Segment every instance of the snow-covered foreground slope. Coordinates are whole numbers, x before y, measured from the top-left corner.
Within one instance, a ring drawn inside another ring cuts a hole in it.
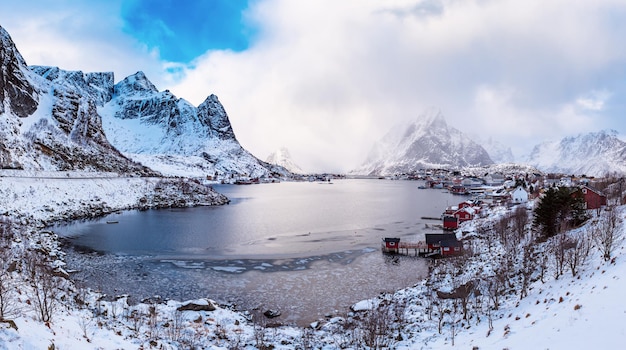
[[[598,349],[621,348],[626,338],[626,305],[623,300],[623,294],[626,287],[626,248],[622,242],[615,251],[613,258],[607,262],[602,259],[596,248],[592,248],[590,259],[583,265],[579,274],[574,278],[569,271],[555,280],[552,269],[546,274],[546,282],[537,281],[530,285],[528,297],[520,298],[518,294],[507,297],[501,310],[494,312],[493,331],[489,330],[488,322],[484,320],[465,329],[459,329],[454,341],[449,329],[444,332],[443,336],[433,336],[433,341],[426,347],[435,349],[449,347],[454,343],[454,347],[465,349],[475,348],[484,349]],[[621,221],[626,218],[624,207],[619,207]],[[622,236],[626,235],[623,221],[619,229]],[[572,232],[585,230],[590,227],[586,226]],[[406,348],[421,348],[414,344]],[[490,265],[485,261],[483,266]]]

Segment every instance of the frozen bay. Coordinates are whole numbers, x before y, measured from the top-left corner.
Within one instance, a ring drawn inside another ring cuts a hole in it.
[[[237,186],[214,186],[232,200],[229,206],[123,212],[94,221],[78,222],[55,228],[56,232],[71,243],[67,257],[68,268],[78,270],[74,277],[85,285],[110,295],[129,294],[138,300],[155,294],[165,298],[186,299],[208,297],[224,303],[233,303],[242,309],[279,309],[282,313],[281,322],[302,325],[327,315],[345,312],[351,304],[383,292],[413,285],[423,277],[427,270],[427,261],[416,258],[391,258],[380,253],[381,238],[391,236],[408,241],[422,240],[424,232],[437,232],[431,226],[440,222],[424,220],[420,217],[438,217],[447,205],[455,204],[464,199],[438,190],[420,190],[416,181],[364,180],[335,180],[333,184],[287,182],[276,184]]]

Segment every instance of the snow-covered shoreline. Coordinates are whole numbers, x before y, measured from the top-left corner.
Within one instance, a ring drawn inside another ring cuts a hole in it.
[[[14,171],[8,177],[6,173],[0,173],[0,206],[4,211],[4,215],[26,226],[41,227],[55,222],[97,217],[121,210],[195,206],[200,205],[219,205],[228,203],[228,199],[210,188],[193,180],[184,179],[130,177],[117,177],[107,173],[55,172],[38,173],[26,172],[20,174]]]

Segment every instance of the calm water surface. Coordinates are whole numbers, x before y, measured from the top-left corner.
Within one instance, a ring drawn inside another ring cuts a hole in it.
[[[208,297],[224,303],[234,303],[243,309],[279,309],[283,315],[278,319],[286,323],[303,325],[329,314],[340,313],[355,302],[416,283],[425,275],[427,262],[418,258],[389,259],[379,251],[382,237],[399,237],[407,241],[423,240],[424,232],[438,232],[428,227],[440,222],[420,219],[425,216],[438,217],[447,205],[459,203],[460,198],[438,190],[419,190],[417,182],[378,180],[335,180],[332,184],[284,182],[286,183],[242,186],[222,185],[214,187],[232,200],[227,206],[166,210],[130,211],[112,215],[97,221],[79,222],[55,228],[55,232],[69,240],[75,249],[69,249],[66,259],[70,268],[78,270],[75,277],[91,288],[99,289],[108,294],[129,294],[138,299],[158,294],[166,298],[187,299]]]

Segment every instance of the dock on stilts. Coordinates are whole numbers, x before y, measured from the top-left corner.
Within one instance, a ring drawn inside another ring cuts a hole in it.
[[[423,256],[432,252],[428,246],[425,242],[395,242],[395,244],[390,244],[391,242],[383,240],[382,245],[382,249],[383,253],[396,254],[408,255],[419,256]]]
[[[390,254],[399,254],[408,256],[433,257],[444,257],[461,255],[463,252],[463,243],[456,238],[455,234],[449,233],[441,234],[425,234],[426,242],[401,242],[399,238],[383,238],[381,248],[383,253]]]

